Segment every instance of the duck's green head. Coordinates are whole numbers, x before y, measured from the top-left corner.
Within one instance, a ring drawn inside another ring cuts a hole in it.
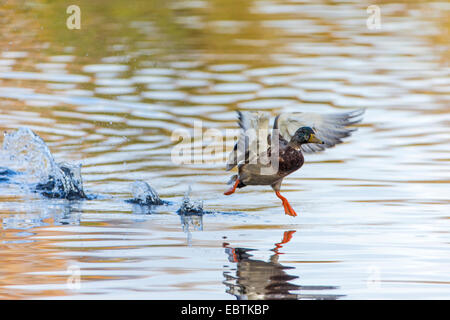
[[[296,146],[299,146],[303,144],[309,143],[324,144],[324,142],[317,138],[313,129],[309,127],[300,127],[295,133],[291,139],[290,143]]]

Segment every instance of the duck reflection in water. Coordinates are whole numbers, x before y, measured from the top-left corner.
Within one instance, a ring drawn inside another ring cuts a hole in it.
[[[317,299],[321,300],[330,299],[334,300],[342,296],[339,295],[321,294],[311,294],[297,293],[303,291],[312,291],[337,289],[339,287],[329,286],[302,286],[290,282],[300,277],[289,274],[285,271],[296,268],[283,265],[279,263],[280,250],[284,244],[290,241],[295,231],[290,231],[285,231],[281,242],[275,244],[272,250],[274,253],[267,262],[262,260],[252,259],[250,252],[256,250],[245,248],[232,248],[226,241],[223,245],[228,256],[229,261],[237,264],[235,275],[232,275],[232,271],[227,270],[223,272],[225,279],[223,283],[227,286],[226,292],[234,296],[239,300],[272,300],[281,299],[285,300],[310,299]]]

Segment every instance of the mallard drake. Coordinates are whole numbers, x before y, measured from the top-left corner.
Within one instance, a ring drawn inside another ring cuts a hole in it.
[[[233,186],[223,194],[229,195],[235,192],[236,188],[240,188],[250,185],[270,185],[275,192],[276,196],[281,199],[286,215],[297,216],[287,199],[280,194],[280,190],[283,179],[290,174],[301,168],[304,162],[303,152],[308,153],[318,152],[341,143],[343,138],[350,136],[356,129],[346,127],[361,121],[364,109],[343,113],[323,114],[298,112],[290,113],[283,113],[276,116],[271,133],[269,126],[270,115],[266,112],[244,112],[238,111],[238,123],[241,129],[239,138],[228,158],[226,169],[228,171],[237,166],[238,174],[231,177],[229,183]]]

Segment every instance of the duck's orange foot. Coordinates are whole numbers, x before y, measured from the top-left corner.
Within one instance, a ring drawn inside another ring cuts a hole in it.
[[[298,215],[296,213],[287,200],[286,201],[283,205],[285,210],[285,214],[289,215],[294,217]]]
[[[289,203],[287,199],[280,194],[279,191],[274,192],[276,193],[277,197],[281,199],[285,212],[286,215],[292,216],[294,217],[298,215],[296,213]]]
[[[229,195],[235,192],[236,189],[240,181],[238,180],[240,179],[236,179],[235,183],[234,184],[229,190],[224,193],[224,195]]]

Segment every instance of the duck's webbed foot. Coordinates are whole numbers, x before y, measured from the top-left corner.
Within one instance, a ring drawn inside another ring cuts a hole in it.
[[[233,186],[223,194],[226,195],[230,195],[235,192],[236,189],[240,182],[239,178],[238,180],[237,178]]]
[[[286,215],[289,215],[294,217],[298,215],[296,213],[294,210],[291,206],[286,198],[281,195],[279,191],[275,191],[276,194],[278,198],[279,198],[283,201],[282,202],[285,212]]]

